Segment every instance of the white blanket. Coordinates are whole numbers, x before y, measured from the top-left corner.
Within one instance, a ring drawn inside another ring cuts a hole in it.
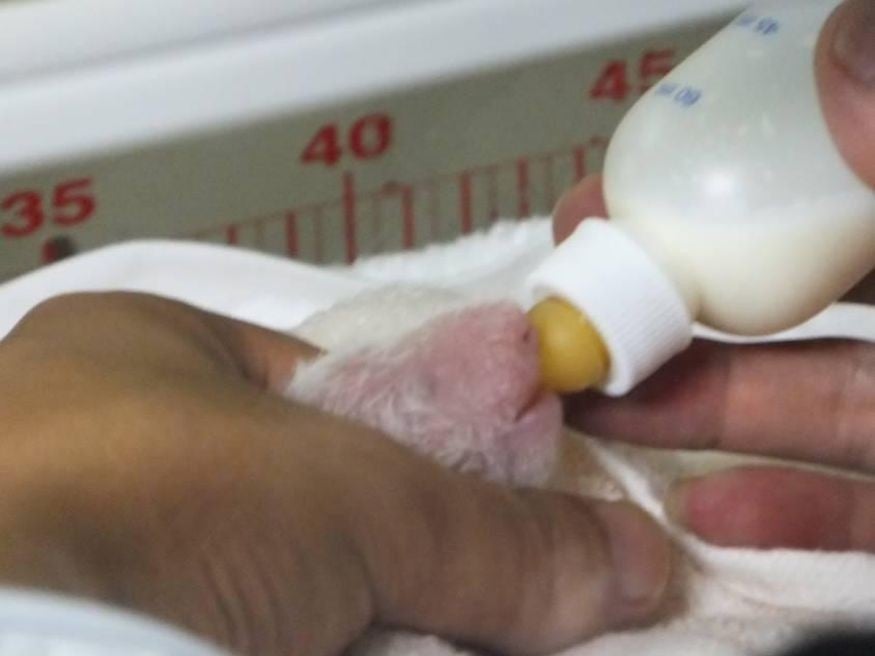
[[[597,465],[579,482],[581,491],[633,499],[660,521],[674,537],[684,555],[675,583],[670,617],[656,627],[608,635],[565,652],[570,655],[682,654],[723,655],[772,653],[814,629],[834,625],[875,626],[875,556],[866,554],[827,554],[783,550],[765,551],[717,548],[702,543],[669,523],[660,504],[664,488],[680,474],[721,465],[721,458],[673,454],[658,454],[639,448],[611,445],[580,437]],[[366,289],[390,282],[406,281],[441,286],[483,297],[513,295],[517,282],[550,248],[549,226],[544,220],[518,224],[501,224],[488,235],[471,237],[458,244],[421,253],[377,258],[343,270],[322,271],[272,258],[203,245],[144,242],[105,249],[0,286],[0,336],[34,303],[55,293],[68,290],[122,288],[159,293],[276,328],[289,328],[315,311]],[[803,336],[846,336],[875,340],[875,309],[858,306],[837,306],[802,328],[774,339]],[[373,634],[357,650],[369,656],[436,656],[458,653],[452,646],[433,638],[402,634]]]

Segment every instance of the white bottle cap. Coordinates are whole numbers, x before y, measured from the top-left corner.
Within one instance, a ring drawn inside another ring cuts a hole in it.
[[[576,307],[589,319],[601,336],[609,353],[611,362],[608,379],[601,385],[602,391],[615,397],[624,394],[650,375],[674,355],[688,347],[692,339],[692,318],[682,298],[668,277],[636,242],[606,220],[587,219],[526,280],[526,291],[535,302],[551,297],[559,297]]]

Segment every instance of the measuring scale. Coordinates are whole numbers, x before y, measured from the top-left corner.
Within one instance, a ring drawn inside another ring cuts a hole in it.
[[[562,190],[600,165],[608,138],[626,108],[743,6],[736,0],[431,0],[324,0],[317,2],[210,0],[4,0],[0,10],[0,279],[81,250],[130,238],[169,237],[235,244],[319,263],[350,261],[361,255],[420,246],[483,228],[499,218],[520,218],[549,212]]]

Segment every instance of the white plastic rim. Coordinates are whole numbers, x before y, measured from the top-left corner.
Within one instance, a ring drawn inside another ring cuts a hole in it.
[[[249,2],[189,0],[53,0],[0,5],[0,58],[29,73],[20,76],[0,65],[0,90],[3,96],[3,120],[0,124],[0,176],[70,160],[290,114],[559,54],[590,45],[614,42],[630,36],[719,17],[744,6],[742,0],[647,0],[616,0],[607,6],[600,0],[453,0],[326,3],[345,11],[301,11],[308,2],[297,0],[284,9],[271,0]]]
[[[0,40],[0,81],[79,68],[120,58],[144,54],[176,46],[194,44],[212,39],[238,35],[260,29],[269,29],[286,23],[326,20],[336,13],[354,10],[362,6],[396,4],[407,0],[251,0],[244,2],[233,0],[132,0],[121,3],[116,0],[0,0],[1,29],[17,37]]]
[[[0,654],[5,656],[38,654],[48,656],[180,656],[229,656],[229,654],[181,631],[159,622],[93,602],[29,591],[8,589],[0,591]]]

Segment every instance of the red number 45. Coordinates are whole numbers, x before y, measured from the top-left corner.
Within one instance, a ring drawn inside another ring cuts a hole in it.
[[[93,189],[93,181],[90,177],[64,181],[55,186],[49,199],[38,190],[24,190],[15,192],[3,198],[0,204],[0,234],[9,238],[20,238],[33,234],[49,221],[55,225],[66,227],[78,225],[91,217],[95,212],[97,204]],[[48,199],[52,210],[51,216],[47,216],[46,209]]]
[[[630,62],[623,60],[609,60],[602,69],[589,92],[590,99],[598,100],[609,100],[617,102],[624,102],[635,91],[642,94],[661,78],[671,72],[676,54],[675,50],[671,48],[645,51],[637,62],[637,68]]]

